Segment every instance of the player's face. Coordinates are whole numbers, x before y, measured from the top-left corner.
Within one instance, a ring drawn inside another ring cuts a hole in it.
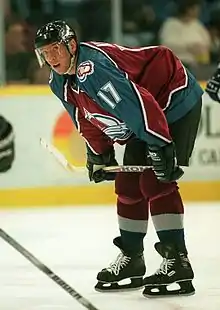
[[[41,48],[40,51],[41,54],[45,60],[51,67],[56,72],[61,75],[66,73],[68,71],[70,64],[71,60],[71,56],[66,46],[62,43],[52,43]]]

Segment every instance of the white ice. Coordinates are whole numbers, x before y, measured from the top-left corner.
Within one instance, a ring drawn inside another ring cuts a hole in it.
[[[100,310],[220,310],[220,234],[219,230],[220,222],[220,204],[200,204],[196,205],[186,204],[185,215],[186,238],[191,261],[196,275],[194,282],[196,289],[196,295],[189,297],[174,297],[159,299],[147,299],[142,296],[142,290],[123,293],[99,293],[94,290],[97,272],[102,268],[107,266],[117,255],[118,251],[112,244],[112,240],[118,233],[116,211],[114,207],[90,207],[31,208],[20,210],[0,210],[0,226],[81,294],[88,299]],[[0,310],[81,310],[85,309],[75,300],[4,241],[0,239]],[[159,267],[161,259],[155,251],[153,245],[157,238],[150,221],[148,236],[145,240],[145,254],[148,275],[153,272]]]

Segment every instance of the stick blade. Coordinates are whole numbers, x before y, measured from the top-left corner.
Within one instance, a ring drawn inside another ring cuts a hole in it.
[[[68,162],[64,155],[55,147],[51,144],[47,142],[44,138],[41,137],[40,139],[40,143],[43,148],[47,150],[47,151],[53,155],[53,156],[61,166],[65,168],[65,170],[72,172],[84,172],[86,171],[84,167],[78,167],[74,166]]]

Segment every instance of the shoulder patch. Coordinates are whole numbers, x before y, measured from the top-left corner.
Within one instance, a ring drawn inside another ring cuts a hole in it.
[[[78,68],[77,69],[77,76],[80,82],[84,82],[87,78],[87,76],[93,74],[94,70],[94,63],[92,61],[88,60],[86,61],[85,61],[79,64]]]

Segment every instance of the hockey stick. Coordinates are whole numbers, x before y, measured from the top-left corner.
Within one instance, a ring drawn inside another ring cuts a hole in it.
[[[78,167],[74,166],[68,162],[64,155],[59,152],[59,150],[52,145],[47,142],[42,138],[40,138],[40,143],[44,149],[45,148],[49,153],[51,153],[54,157],[65,169],[70,171],[73,172],[85,172],[87,168],[83,167]],[[127,166],[121,165],[117,166],[111,166],[105,167],[102,169],[108,172],[142,172],[147,169],[151,168],[151,166],[141,166],[129,165]]]
[[[53,155],[53,156],[57,161],[62,166],[67,170],[72,171],[70,172],[85,171],[85,168],[83,167],[76,167],[70,164],[64,156],[56,147],[51,144],[50,144],[47,142],[42,138],[40,138],[40,145],[45,149],[51,154]]]
[[[68,293],[82,305],[89,310],[99,310],[94,306],[85,298],[63,280],[45,265],[41,262],[34,256],[22,246],[14,239],[10,236],[2,229],[0,229],[0,237],[3,239],[21,254],[34,265],[41,271],[45,274],[55,282]]]

